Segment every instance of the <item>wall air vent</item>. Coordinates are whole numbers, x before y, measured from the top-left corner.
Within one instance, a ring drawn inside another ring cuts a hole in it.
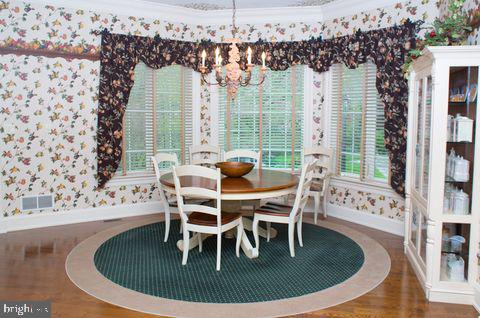
[[[33,196],[23,197],[22,200],[22,205],[21,207],[22,211],[38,210],[43,209],[49,209],[53,208],[53,196],[51,195],[39,195],[37,196]]]

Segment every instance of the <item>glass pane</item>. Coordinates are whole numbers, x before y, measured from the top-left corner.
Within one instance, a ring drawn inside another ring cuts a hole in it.
[[[448,134],[446,148],[447,153],[445,167],[446,174],[445,181],[444,213],[455,214],[471,214],[472,182],[475,145],[475,138],[474,134],[476,122],[478,78],[478,67],[452,67],[450,70],[448,120],[447,128]]]
[[[442,243],[441,264],[440,279],[444,281],[450,281],[463,282],[467,280],[468,274],[469,243],[470,235],[470,225],[466,224],[444,223],[442,230]]]
[[[412,211],[411,224],[410,228],[411,230],[410,235],[410,239],[414,247],[416,248],[417,244],[418,235],[419,219],[420,215],[417,207],[412,201]]]
[[[262,86],[262,104],[260,109],[260,87],[254,85],[239,88],[237,96],[235,100],[230,101],[230,132],[227,131],[227,92],[225,88],[219,88],[219,143],[224,149],[228,148],[226,136],[230,135],[230,149],[246,149],[258,151],[260,146],[260,138],[262,138],[262,166],[270,168],[290,168],[292,161],[292,139],[295,147],[294,154],[295,169],[301,166],[301,155],[303,140],[303,67],[295,67],[284,71],[267,71],[266,79]],[[252,75],[252,82],[257,83],[259,76],[259,68],[254,68]],[[292,133],[293,103],[295,101],[295,123],[294,129]],[[262,136],[260,136],[260,119],[262,119]],[[295,91],[291,92],[294,86]]]
[[[427,219],[425,215],[423,214],[421,214],[421,231],[420,252],[420,256],[424,262],[425,264],[426,262],[426,251],[427,231]]]
[[[423,122],[424,122],[423,113],[423,78],[416,82],[417,98],[417,129],[415,151],[415,178],[414,183],[415,189],[420,193],[421,175],[422,171],[421,170],[423,161],[422,152],[423,131],[424,127]]]
[[[425,124],[423,140],[423,156],[424,160],[422,190],[422,195],[427,201],[428,199],[429,173],[429,159],[430,149],[431,119],[432,97],[432,77],[428,76],[426,80],[426,97],[424,114],[425,118]]]

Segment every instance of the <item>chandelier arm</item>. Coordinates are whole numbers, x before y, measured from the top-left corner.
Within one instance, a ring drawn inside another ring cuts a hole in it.
[[[202,81],[208,85],[209,86],[213,86],[226,87],[228,84],[228,82],[223,80],[219,81],[217,77],[216,81],[217,80],[215,83],[213,83],[208,80],[207,79],[206,74],[202,73],[201,72]]]

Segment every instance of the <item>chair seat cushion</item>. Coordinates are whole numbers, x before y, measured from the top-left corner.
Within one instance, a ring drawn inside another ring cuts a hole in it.
[[[217,216],[199,212],[193,212],[189,215],[187,223],[192,224],[208,226],[216,226],[217,224]],[[241,213],[230,213],[222,212],[221,215],[221,224],[224,225],[229,223],[241,217]]]

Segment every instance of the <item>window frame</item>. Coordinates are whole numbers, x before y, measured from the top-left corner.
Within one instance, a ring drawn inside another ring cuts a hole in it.
[[[191,77],[191,83],[192,119],[191,128],[192,126],[192,144],[200,144],[200,109],[201,103],[200,99],[201,79],[200,74],[190,69],[187,69],[192,72]],[[144,184],[151,184],[157,181],[153,168],[150,172],[149,170],[134,172],[130,172],[125,174],[117,173],[115,175],[108,183],[109,186],[135,185]],[[125,145],[125,140],[122,141]]]
[[[359,177],[344,176],[337,174],[336,169],[331,178],[330,186],[336,186],[369,192],[377,194],[381,194],[396,198],[402,198],[390,187],[390,159],[388,168],[389,174],[385,181],[379,181],[372,179],[361,180]],[[324,119],[323,134],[324,132],[324,144],[330,147],[331,143],[331,129],[332,127],[331,114],[333,110],[332,103],[334,98],[333,85],[333,70],[331,67],[328,71],[323,73],[324,87],[326,93],[325,96],[325,103],[322,112]],[[332,161],[332,167],[336,163]]]
[[[296,67],[302,67],[303,71],[303,119],[302,117],[303,125],[303,136],[301,145],[301,158],[303,158],[303,149],[313,146],[312,138],[313,130],[313,121],[312,117],[313,111],[313,83],[314,71],[305,65],[299,65]],[[220,121],[220,102],[219,89],[217,85],[210,86],[210,96],[211,98],[210,109],[212,117],[211,126],[211,137],[210,144],[220,145],[219,140],[220,125],[222,124]],[[281,171],[292,171],[292,168],[267,168],[269,169]],[[209,82],[215,82],[215,77],[212,72],[209,76]]]

